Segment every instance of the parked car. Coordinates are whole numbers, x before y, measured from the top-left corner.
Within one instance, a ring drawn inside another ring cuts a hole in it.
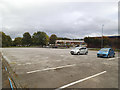
[[[76,54],[78,55],[83,54],[87,55],[88,53],[88,49],[85,47],[77,47],[73,49],[69,52],[73,55]]]
[[[43,46],[43,48],[50,48],[50,46]]]
[[[58,48],[58,46],[52,46],[52,48]]]
[[[115,55],[115,53],[113,49],[111,48],[103,48],[99,50],[97,54],[97,57],[109,57],[107,58],[111,57],[114,57]]]

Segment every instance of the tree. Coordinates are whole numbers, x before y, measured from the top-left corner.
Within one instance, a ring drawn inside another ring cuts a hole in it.
[[[0,47],[2,47],[2,32],[0,32]]]
[[[51,44],[55,44],[56,40],[57,40],[57,36],[54,34],[53,33],[50,37],[50,39],[49,43]]]
[[[16,37],[13,42],[13,46],[18,46],[22,45],[22,38],[20,37]]]
[[[0,32],[1,35],[0,40],[2,43],[2,47],[8,47],[12,45],[12,40],[10,36],[5,34],[4,32]],[[2,38],[2,39],[1,40],[1,38]]]
[[[30,46],[32,42],[31,35],[30,36],[29,32],[25,32],[23,35],[22,44],[25,45]]]
[[[39,45],[44,46],[42,45],[47,45],[49,40],[49,36],[44,32],[42,32],[38,31],[37,33],[35,32],[32,37],[33,45]]]
[[[100,45],[101,41],[102,40],[96,37],[85,37],[84,40],[86,44],[87,42],[87,47],[93,48],[97,48],[100,47],[101,43]]]

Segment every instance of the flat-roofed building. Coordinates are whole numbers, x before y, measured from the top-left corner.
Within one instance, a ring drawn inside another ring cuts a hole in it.
[[[78,46],[82,45],[85,45],[86,47],[86,42],[85,44],[84,40],[56,40],[56,46],[63,45],[69,45],[73,46],[80,45]]]

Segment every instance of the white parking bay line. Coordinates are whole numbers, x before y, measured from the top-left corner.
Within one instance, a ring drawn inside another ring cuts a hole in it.
[[[27,63],[23,64],[16,64],[20,66],[21,65],[31,65],[33,63]]]
[[[112,60],[117,58],[110,58],[107,60]]]
[[[120,58],[120,57],[116,57],[116,58]]]
[[[26,65],[29,65],[33,63],[31,63],[26,63]]]
[[[16,64],[19,65],[23,65],[21,64]]]
[[[11,63],[11,62],[7,57],[3,55],[3,52],[2,54],[3,58],[9,63]]]
[[[60,90],[64,88],[66,88],[73,85],[84,81],[92,78],[98,76],[107,72],[108,71],[105,71],[101,72],[97,74],[90,76],[85,78],[71,83],[60,87],[54,90]]]
[[[52,68],[48,68],[40,70],[36,70],[27,72],[29,75],[29,73],[33,73],[37,72],[50,70],[61,69],[62,68],[75,66],[77,64],[73,64],[71,65],[60,66],[58,67]]]

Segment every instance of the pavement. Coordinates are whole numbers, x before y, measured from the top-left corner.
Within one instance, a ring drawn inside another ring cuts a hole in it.
[[[16,74],[19,78],[19,83],[23,86],[21,87],[30,88],[55,88],[58,90],[62,89],[63,88],[118,88],[118,54],[116,51],[116,56],[113,58],[97,58],[97,51],[88,51],[88,55],[71,55],[70,52],[71,49],[61,49],[43,48],[3,48],[2,51],[4,57],[9,63],[12,69]]]

